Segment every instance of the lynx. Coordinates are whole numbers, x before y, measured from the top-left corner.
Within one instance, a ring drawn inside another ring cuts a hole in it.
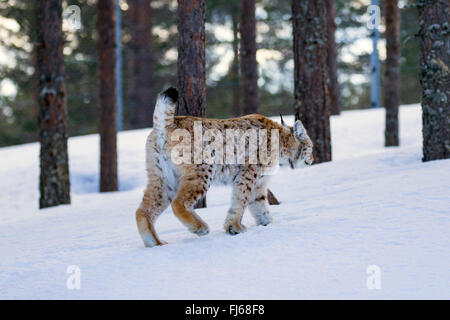
[[[208,226],[194,211],[194,204],[206,194],[212,183],[232,184],[232,193],[231,206],[225,219],[224,230],[233,236],[247,230],[241,222],[244,211],[247,207],[259,225],[266,226],[272,222],[266,199],[268,176],[264,174],[265,165],[249,162],[249,151],[245,151],[245,162],[229,164],[220,159],[214,163],[196,161],[189,163],[174,161],[173,157],[174,149],[181,141],[175,133],[180,130],[193,134],[196,124],[201,124],[203,130],[214,130],[220,133],[230,129],[239,129],[243,131],[251,129],[260,130],[267,129],[268,135],[276,129],[279,139],[278,150],[269,150],[276,153],[280,166],[289,164],[292,169],[305,165],[311,165],[313,161],[312,152],[313,145],[301,121],[297,119],[293,127],[278,123],[261,115],[255,114],[229,119],[212,119],[189,116],[174,116],[179,92],[171,87],[158,95],[154,113],[154,127],[146,142],[146,166],[148,182],[142,201],[136,212],[137,228],[146,247],[166,244],[158,236],[155,230],[155,220],[170,204],[176,217],[192,232],[200,236],[208,234]],[[250,148],[255,146],[246,139],[246,147]],[[238,156],[238,148],[233,148],[234,155]]]

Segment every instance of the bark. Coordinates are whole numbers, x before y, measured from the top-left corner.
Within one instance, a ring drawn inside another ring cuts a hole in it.
[[[178,84],[180,97],[178,101],[178,115],[189,115],[203,117],[206,115],[206,93],[205,70],[205,0],[178,0]],[[204,197],[197,202],[195,208],[206,208],[206,197]]]
[[[327,22],[328,50],[328,55],[327,59],[329,76],[329,83],[328,87],[330,98],[330,113],[333,115],[337,115],[341,113],[342,107],[341,95],[340,90],[340,86],[338,81],[337,64],[337,50],[335,40],[335,36],[336,26],[335,22],[336,14],[336,7],[335,0],[327,0],[327,11],[328,17]]]
[[[205,72],[205,0],[178,0],[178,84],[180,96],[178,107],[178,114],[204,117],[206,113],[206,95]]]
[[[329,101],[327,83],[327,27],[326,0],[308,1],[293,0],[292,5],[294,65],[295,109],[296,118],[301,120],[314,144],[313,155],[316,163],[327,161],[331,161],[331,146],[329,117],[330,113],[329,108]]]
[[[231,71],[232,93],[232,116],[237,117],[241,115],[240,97],[240,93],[241,87],[240,89],[239,68],[239,50],[238,27],[238,23],[236,15],[232,15],[233,35],[233,52],[234,56],[233,61],[231,67]]]
[[[449,10],[449,4],[448,0],[430,0],[426,1],[419,1],[417,5],[419,13],[419,22],[420,28],[419,32],[421,53],[421,83],[423,90],[422,104],[423,136],[423,161],[450,158],[450,71],[449,73],[450,60],[449,47],[450,49]]]
[[[100,122],[99,126],[100,136],[100,192],[118,191],[117,164],[117,115],[116,68],[115,12],[115,0],[98,0],[98,19],[97,23],[98,35],[99,100],[100,106]]]
[[[240,24],[241,46],[241,59],[240,63],[241,71],[243,94],[243,100],[244,104],[243,108],[244,114],[258,113],[259,107],[258,73],[258,67],[256,57],[257,46],[256,43],[256,28],[255,5],[255,0],[241,0],[241,20]]]
[[[399,133],[398,116],[399,98],[400,50],[400,14],[398,6],[398,0],[385,0],[385,19],[386,29],[385,33],[386,43],[386,59],[385,68],[384,91],[384,102],[386,111],[385,130],[385,146],[399,146]]]
[[[37,63],[36,67],[38,78],[38,96],[40,135],[40,208],[55,206],[70,203],[70,183],[68,161],[67,141],[68,137],[67,130],[67,114],[65,97],[64,74],[63,45],[62,18],[62,3],[58,0],[40,0],[37,4]]]
[[[151,40],[152,18],[152,10],[150,4],[151,0],[134,0],[129,2],[130,32],[131,33],[130,46],[132,58],[132,84],[133,92],[131,93],[132,99],[132,109],[131,124],[133,128],[141,128],[148,127],[153,125],[153,114],[155,101],[152,83],[152,57]]]

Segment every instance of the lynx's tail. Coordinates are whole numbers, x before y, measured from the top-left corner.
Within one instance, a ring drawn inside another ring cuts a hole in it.
[[[176,103],[178,99],[178,92],[176,88],[170,87],[158,95],[153,116],[154,129],[162,131],[167,127],[173,124],[174,120],[174,116],[176,107]]]

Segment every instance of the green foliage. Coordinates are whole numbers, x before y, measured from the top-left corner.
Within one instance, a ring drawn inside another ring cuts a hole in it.
[[[3,28],[0,37],[0,50],[5,49],[12,62],[0,61],[0,83],[4,79],[11,81],[17,89],[17,94],[12,96],[0,96],[0,146],[22,143],[36,140],[38,136],[37,118],[36,85],[34,77],[33,46],[35,39],[35,22],[34,1],[0,0],[0,17],[14,20],[20,27],[18,31]],[[291,0],[258,0],[257,5],[258,37],[258,48],[264,55],[264,63],[260,67],[260,112],[266,115],[277,115],[281,113],[293,113],[293,74],[291,16]],[[97,132],[98,123],[97,60],[96,31],[97,11],[96,0],[66,0],[63,5],[78,5],[81,10],[82,30],[66,32],[65,54],[66,88],[69,123],[69,134],[73,136]],[[231,116],[232,100],[231,91],[237,81],[230,75],[232,61],[229,54],[237,40],[226,36],[232,33],[233,22],[239,21],[239,1],[217,0],[206,0],[207,80],[207,116],[224,118]],[[337,0],[337,36],[339,55],[339,71],[344,109],[369,107],[369,57],[367,51],[357,52],[350,50],[368,35],[364,19],[367,1],[357,0]],[[176,54],[177,42],[176,19],[176,2],[168,0],[153,0],[153,35],[152,39],[153,75],[153,89],[156,93],[169,84],[176,85]],[[401,30],[402,44],[401,77],[401,103],[419,102],[420,98],[418,41],[414,38],[418,28],[416,10],[407,6],[401,10],[402,18]],[[127,11],[123,10],[122,31],[123,55],[124,127],[128,129],[132,105],[131,96],[130,32]]]
[[[420,67],[420,59],[419,42],[416,36],[418,29],[418,22],[417,9],[410,5],[406,5],[401,11],[401,45],[400,78],[400,97],[401,103],[407,104],[420,102],[421,98],[421,88],[419,79]]]

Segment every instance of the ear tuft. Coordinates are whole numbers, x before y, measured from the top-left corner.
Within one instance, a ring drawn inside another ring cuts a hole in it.
[[[284,126],[286,126],[281,113],[280,112],[281,124]]]

